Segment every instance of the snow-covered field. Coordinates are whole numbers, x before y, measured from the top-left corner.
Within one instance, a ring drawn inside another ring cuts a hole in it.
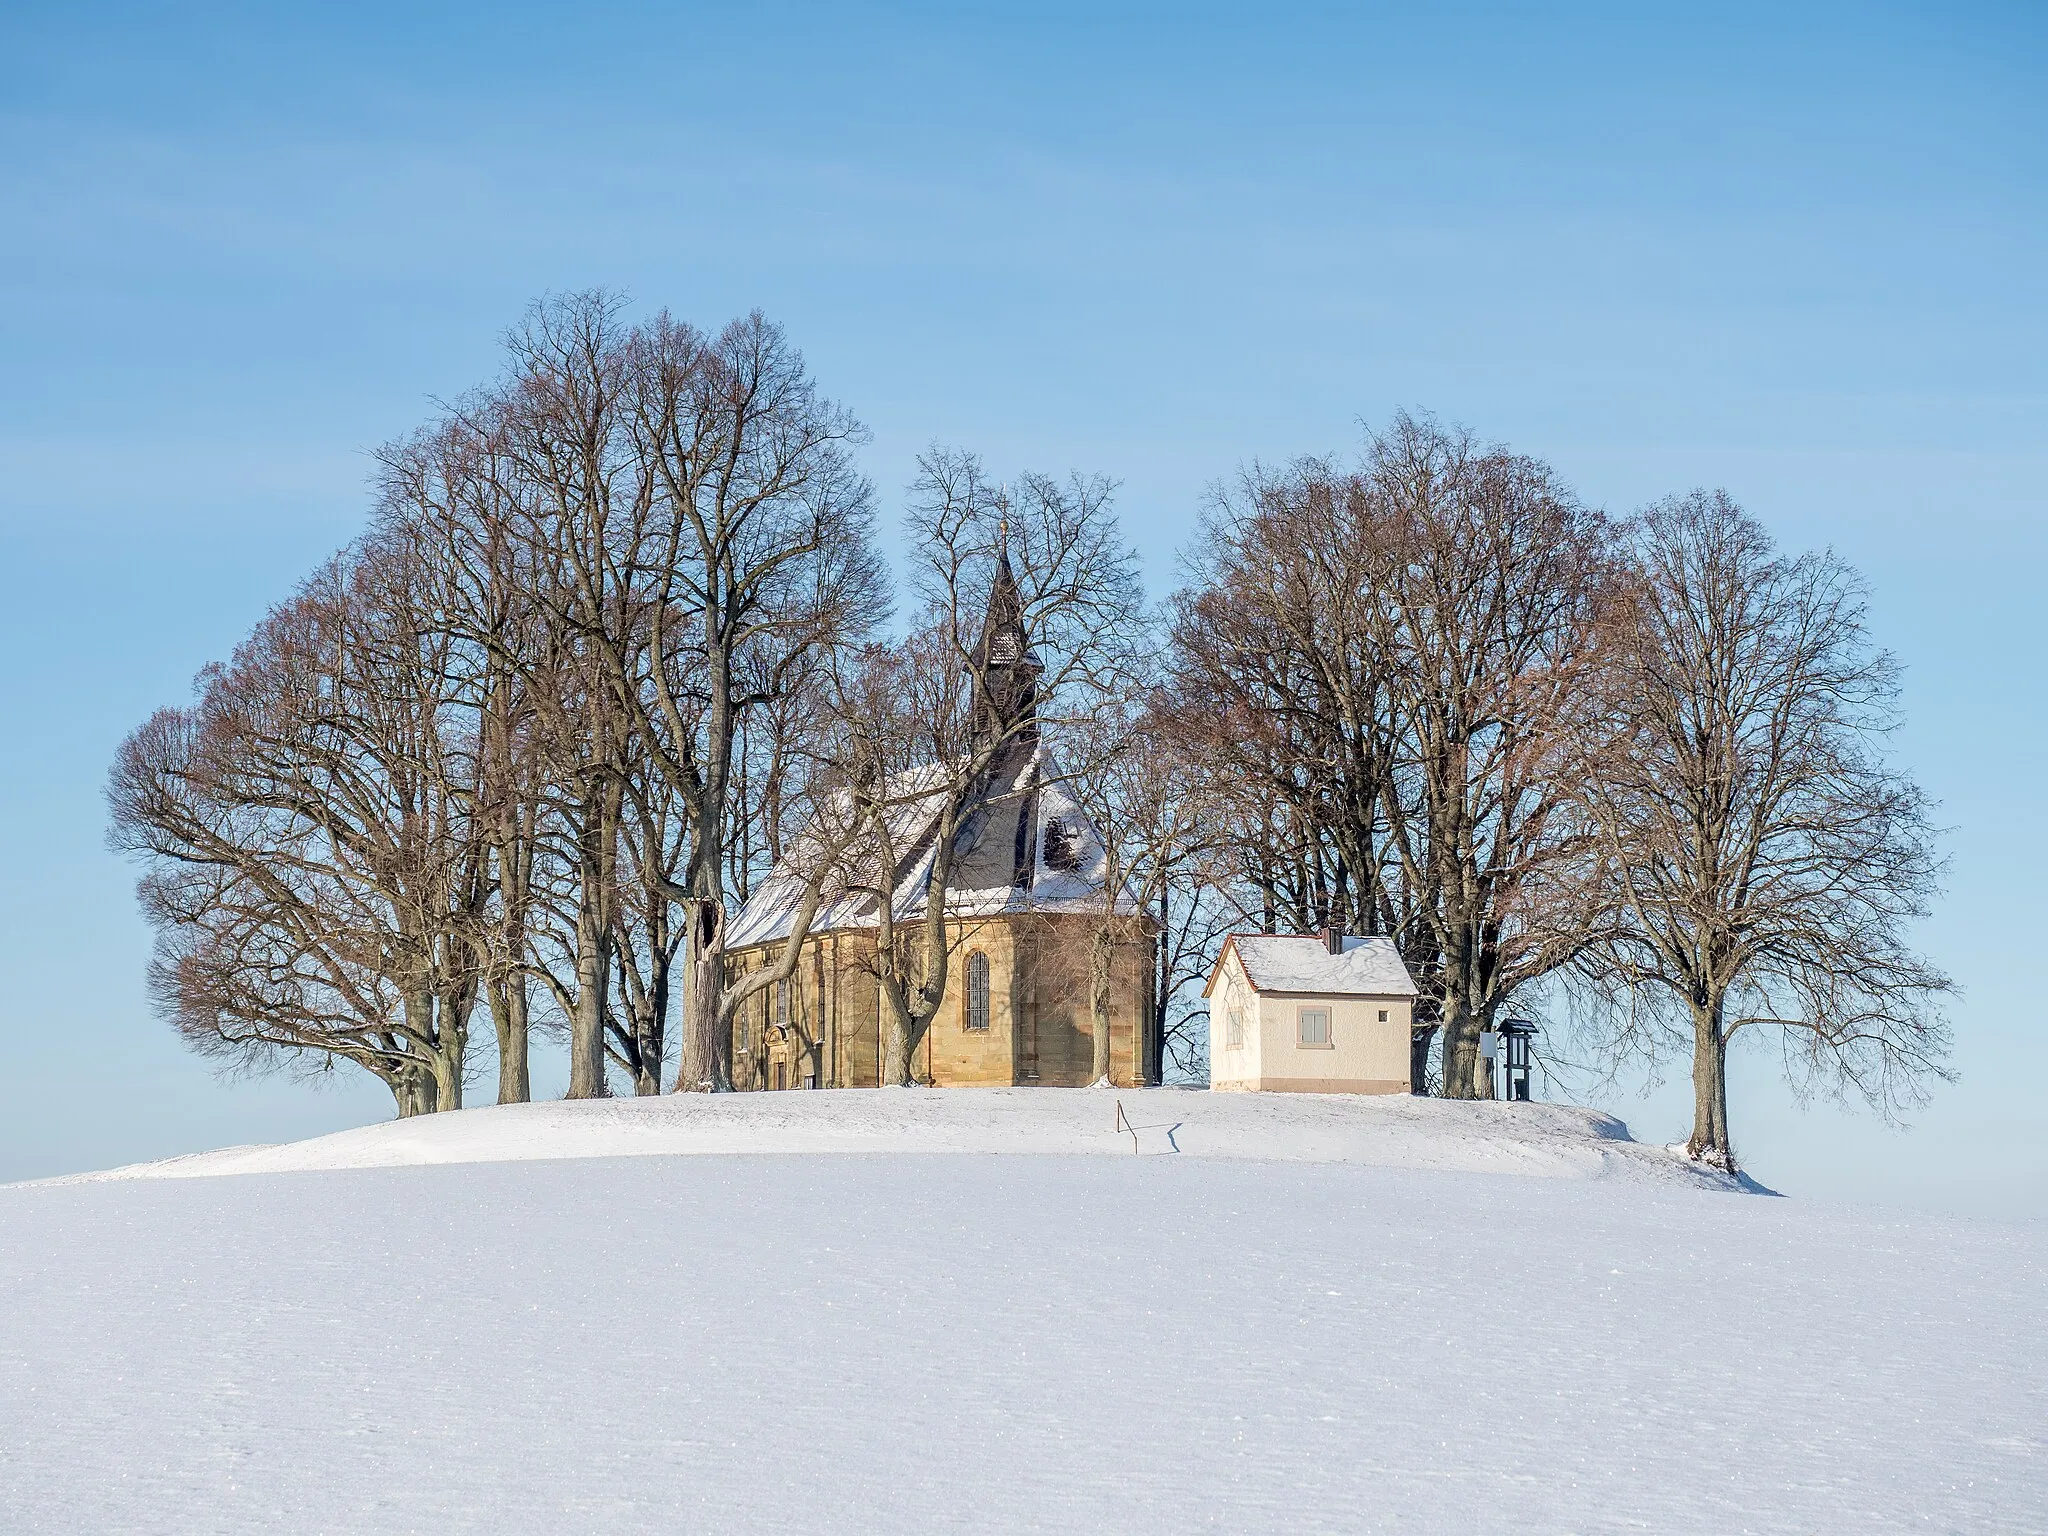
[[[1116,1095],[900,1091],[489,1109],[127,1171],[127,1177],[0,1188],[0,1531],[519,1532],[777,1530],[2041,1531],[2048,1528],[2048,1373],[2039,1356],[2048,1228],[1811,1205],[1712,1190],[1665,1152],[1628,1143],[1605,1117],[1539,1107],[1127,1092],[1144,1156],[1109,1130]]]

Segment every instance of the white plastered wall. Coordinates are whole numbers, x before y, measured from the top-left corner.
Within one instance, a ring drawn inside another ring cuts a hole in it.
[[[1227,959],[1210,1002],[1210,1073],[1212,1090],[1248,1090],[1258,1087],[1263,1032],[1257,995],[1253,990],[1234,949]],[[1244,1010],[1244,1044],[1235,1050],[1228,1045],[1229,1010],[1234,1002]]]
[[[1408,1089],[1411,999],[1395,997],[1267,994],[1260,997],[1257,1088],[1285,1091],[1398,1092]],[[1331,1015],[1331,1043],[1326,1047],[1302,1046],[1299,1041],[1299,1013],[1305,1007],[1327,1008]]]

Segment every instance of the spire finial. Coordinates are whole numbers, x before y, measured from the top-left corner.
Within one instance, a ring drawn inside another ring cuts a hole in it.
[[[999,551],[1006,554],[1008,529],[1007,514],[1007,485],[1005,481],[999,485],[998,501],[999,519]]]

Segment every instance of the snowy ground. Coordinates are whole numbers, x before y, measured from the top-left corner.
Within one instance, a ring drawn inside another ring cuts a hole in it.
[[[1114,1112],[1099,1094],[1046,1095],[1042,1125],[1007,1094],[760,1095],[740,1107],[544,1106],[467,1113],[237,1157],[330,1170],[0,1188],[0,1531],[552,1532],[671,1530],[2041,1531],[2048,1528],[2048,1381],[2038,1354],[2048,1228],[1807,1205],[1685,1187],[1665,1154],[1620,1142],[1567,1112],[1162,1094],[1124,1095],[1141,1125],[1181,1127],[1130,1155],[1058,1155]],[[721,1154],[719,1140],[761,1148],[847,1137],[870,1153]],[[704,1155],[591,1156],[626,1134]],[[971,1147],[947,1156],[903,1152],[942,1133]],[[1544,1170],[1549,1179],[1442,1170],[1477,1166]]]
[[[968,1091],[866,1090],[535,1103],[386,1123],[283,1146],[241,1147],[79,1176],[61,1182],[545,1159],[667,1154],[867,1152],[1219,1156],[1520,1174],[1698,1188],[1731,1186],[1667,1149],[1635,1144],[1622,1121],[1595,1110],[1545,1104],[1456,1103],[1415,1098],[1074,1089],[990,1089]],[[1119,1105],[1133,1130],[1118,1129]]]

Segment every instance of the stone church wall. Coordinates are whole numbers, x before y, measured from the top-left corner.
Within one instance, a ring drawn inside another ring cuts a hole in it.
[[[1084,1086],[1092,1080],[1093,1050],[1089,964],[1092,917],[1016,914],[956,926],[945,996],[913,1064],[919,1078],[939,1086],[1047,1085]],[[772,986],[751,998],[734,1030],[734,1081],[739,1090],[876,1085],[879,1080],[880,1008],[877,984],[865,964],[873,955],[872,934],[856,930],[812,937],[790,987],[788,1025],[776,1025]],[[1110,996],[1111,1077],[1120,1087],[1142,1081],[1144,1032],[1149,1015],[1153,940],[1141,921],[1128,918],[1112,952]],[[968,1030],[966,1001],[968,960],[978,950],[990,965],[989,1021],[986,1030]],[[779,945],[735,952],[728,961],[733,976],[746,975],[773,961]]]

